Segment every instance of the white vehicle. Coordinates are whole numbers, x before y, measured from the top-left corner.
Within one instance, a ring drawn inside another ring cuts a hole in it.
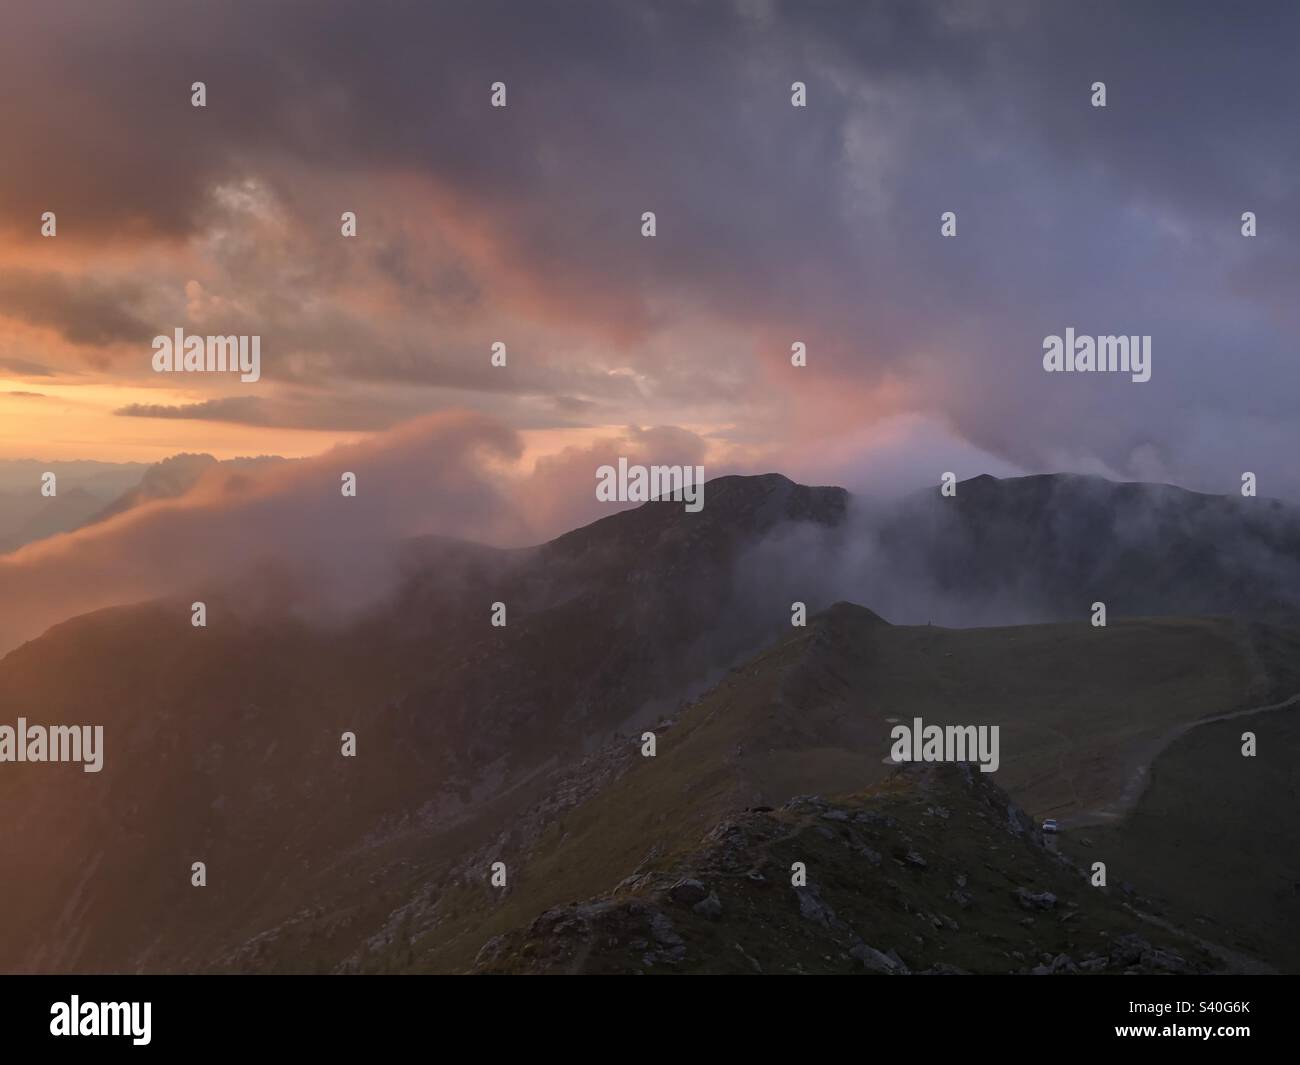
[[[1045,819],[1042,825],[1042,831],[1045,833],[1058,833],[1060,830],[1056,819]]]

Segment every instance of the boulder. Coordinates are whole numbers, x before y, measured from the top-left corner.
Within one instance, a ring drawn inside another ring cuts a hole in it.
[[[686,906],[693,906],[706,898],[709,893],[701,881],[689,878],[678,880],[670,889],[669,894],[673,901]]]

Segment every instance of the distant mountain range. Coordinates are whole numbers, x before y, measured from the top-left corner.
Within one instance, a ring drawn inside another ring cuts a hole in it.
[[[1097,477],[1045,475],[1002,480],[984,476],[960,483],[955,498],[941,498],[937,491],[920,492],[880,518],[882,553],[906,590],[909,580],[931,591],[939,610],[956,613],[964,625],[985,615],[1004,622],[1010,612],[1024,614],[1024,620],[1061,620],[1085,616],[1094,601],[1106,602],[1110,616],[1221,614],[1295,621],[1300,607],[1300,509],[1276,500],[1206,495],[1167,486],[1113,483]],[[871,603],[894,619],[883,602]]]
[[[0,460],[0,555],[31,543],[98,523],[146,503],[178,498],[193,488],[207,471],[222,465],[244,469],[275,462],[293,461],[275,457],[238,458],[220,462],[209,454],[180,453],[154,464],[81,462],[47,463],[30,460]],[[45,472],[56,473],[56,495],[42,495],[42,477]]]
[[[206,590],[208,628],[190,627],[189,596],[72,618],[0,660],[0,718],[105,725],[105,769],[9,764],[0,767],[0,854],[0,969],[7,971],[535,971],[891,971],[879,955],[908,970],[1029,971],[1038,967],[1185,971],[1288,964],[1271,940],[1293,911],[1249,878],[1236,883],[1257,896],[1219,927],[1199,927],[1172,894],[1182,873],[1167,862],[1147,885],[1131,860],[1116,860],[1108,889],[1087,886],[1088,855],[1046,847],[1033,823],[1102,809],[1126,789],[1135,764],[1164,754],[1163,736],[1201,718],[1265,705],[1300,691],[1300,517],[1281,504],[1063,476],[961,482],[954,499],[929,490],[887,507],[771,474],[709,481],[700,514],[663,501],[619,513],[537,547],[509,551],[432,538],[403,544],[401,590],[379,611],[323,626],[295,611],[292,571],[261,571]],[[885,765],[892,718],[1000,725],[1003,764],[990,782]],[[1233,812],[1294,834],[1295,800],[1283,774]],[[786,871],[796,852],[808,854],[808,888],[796,889]],[[1282,854],[1266,875],[1300,879]],[[207,863],[207,887],[190,886],[192,862]],[[342,732],[356,733],[357,758],[340,756]],[[1107,627],[1089,623],[1094,601],[1107,602]],[[791,627],[793,602],[808,605],[808,625]],[[654,758],[640,755],[644,730],[659,737]],[[506,887],[490,884],[495,861],[506,863]],[[506,604],[506,626],[491,625],[494,603]]]
[[[42,462],[34,460],[0,460],[0,554],[17,549],[25,544],[80,527],[109,501],[129,489],[149,467],[138,463],[60,462]],[[57,494],[52,497],[42,494],[43,474],[55,472]]]

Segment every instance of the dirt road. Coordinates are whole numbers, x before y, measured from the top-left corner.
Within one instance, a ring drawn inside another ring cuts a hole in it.
[[[1120,797],[1100,808],[1069,817],[1058,818],[1061,829],[1076,829],[1089,826],[1114,823],[1128,814],[1140,798],[1149,782],[1151,765],[1171,744],[1191,730],[1202,725],[1288,708],[1300,704],[1300,692],[1281,702],[1232,712],[1177,725],[1158,737],[1143,744],[1133,752],[1125,773],[1125,782]]]

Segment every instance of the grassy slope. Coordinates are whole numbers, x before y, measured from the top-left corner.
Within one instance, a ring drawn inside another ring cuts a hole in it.
[[[440,924],[411,947],[379,951],[374,967],[465,969],[484,941],[553,905],[605,892],[644,861],[670,861],[727,813],[751,805],[779,805],[795,793],[848,794],[883,780],[890,719],[1002,725],[1002,769],[995,778],[1037,817],[1103,799],[1119,785],[1123,749],[1176,723],[1251,704],[1258,673],[1226,622],[1168,620],[976,630],[890,627],[863,609],[841,605],[730,674],[662,737],[657,759],[641,761],[594,799],[544,824],[543,842],[508,855],[513,887],[504,899],[486,886],[486,870],[442,884],[464,857],[519,821],[547,786],[532,777],[490,804],[472,804],[459,824],[388,825],[372,845],[356,846],[411,794],[430,794],[439,780],[385,704],[410,686],[385,648],[340,639],[330,648],[300,629],[214,626],[200,635],[156,607],[132,608],[134,638],[151,646],[148,657],[116,629],[86,619],[67,625],[67,639],[39,641],[7,658],[0,673],[0,704],[37,720],[102,721],[113,745],[103,774],[11,766],[0,782],[8,823],[0,834],[25,861],[0,872],[13,911],[29,915],[8,945],[21,968],[118,968],[127,955],[149,969],[209,967],[233,944],[280,925],[280,940],[244,966],[299,971],[333,968],[414,894],[437,886]],[[352,764],[338,759],[337,737],[343,727],[359,730],[369,755]],[[209,888],[189,888],[188,863],[198,857],[209,862]],[[84,703],[88,672],[100,679],[93,708]],[[164,708],[147,722],[137,720],[141,705]],[[549,743],[562,744],[566,729],[552,725]],[[317,662],[307,681],[295,663]],[[121,890],[88,890],[107,881]]]
[[[860,940],[881,952],[892,951],[913,972],[946,964],[968,972],[1022,972],[1064,953],[1075,964],[1090,956],[1112,972],[1126,966],[1109,958],[1118,938],[1132,933],[1180,955],[1190,968],[1211,968],[1214,960],[1182,937],[1145,926],[1117,902],[1112,892],[1090,888],[1081,872],[1054,858],[1002,793],[977,773],[965,776],[956,768],[907,768],[865,792],[836,801],[796,800],[780,810],[735,815],[688,852],[664,860],[662,877],[651,874],[592,905],[566,907],[489,945],[477,972],[694,972],[833,973],[865,971],[851,949]],[[698,879],[721,901],[722,913],[716,920],[673,901],[669,888],[680,875]],[[1014,897],[1017,889],[1056,896],[1048,907],[1028,909]],[[662,929],[666,921],[683,941],[676,957],[663,944],[649,918]],[[795,890],[790,869],[798,861],[807,869],[807,888]]]
[[[1082,860],[1106,860],[1112,883],[1130,882],[1139,894],[1155,896],[1167,917],[1208,939],[1268,959],[1286,972],[1300,971],[1300,820],[1296,816],[1300,787],[1300,770],[1294,754],[1300,747],[1300,710],[1290,708],[1199,726],[1177,741],[1152,765],[1150,785],[1130,817],[1119,825],[1085,829],[1062,838],[1063,849]],[[1259,751],[1253,759],[1241,756],[1242,734],[1246,730],[1256,733]]]
[[[889,717],[941,723],[1000,724],[1003,767],[994,779],[1036,816],[1107,799],[1121,787],[1124,749],[1163,732],[1170,724],[1248,705],[1256,678],[1229,622],[1139,619],[1096,630],[1085,624],[974,630],[890,627],[863,609],[843,603],[729,675],[662,736],[657,758],[639,762],[603,793],[554,824],[531,854],[514,857],[511,890],[502,897],[484,884],[454,888],[447,908],[456,914],[455,931],[442,927],[416,945],[414,968],[441,970],[466,968],[484,940],[530,920],[543,909],[606,892],[637,868],[666,868],[726,814],[752,805],[780,805],[796,793],[845,794],[879,783],[888,775]]]

